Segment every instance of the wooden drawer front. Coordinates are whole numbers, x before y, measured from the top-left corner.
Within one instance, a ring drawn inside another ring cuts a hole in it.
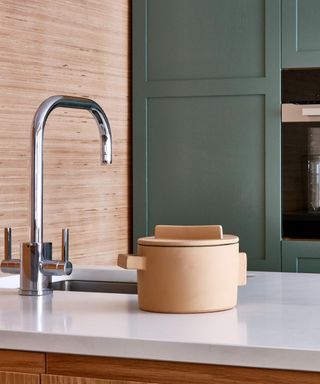
[[[44,381],[43,384],[125,384],[132,383],[140,384],[144,383],[165,384],[279,384],[287,383],[294,384],[320,384],[320,373],[314,372],[306,372],[287,370],[265,369],[214,365],[157,361],[132,359],[55,354],[48,353],[47,372],[52,375],[44,375],[44,377],[59,377],[54,375],[58,375],[66,381]],[[86,378],[90,377],[103,380],[97,381],[86,379],[88,381],[78,381],[80,376]],[[69,376],[70,381],[61,375]]]
[[[42,375],[41,380],[41,384],[153,384],[148,382],[125,381],[102,379],[90,378],[76,377],[53,375]]]
[[[0,383],[3,384],[40,384],[40,375],[32,374],[19,373],[5,372],[0,372]]]
[[[9,350],[0,350],[0,371],[18,372],[29,373],[45,373],[45,353],[29,352]],[[5,381],[1,381],[0,379],[0,384],[7,382]]]

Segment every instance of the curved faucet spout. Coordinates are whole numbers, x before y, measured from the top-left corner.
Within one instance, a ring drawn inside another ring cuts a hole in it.
[[[101,139],[102,159],[102,163],[112,164],[112,139],[110,127],[107,117],[102,109],[97,103],[92,100],[84,98],[65,96],[52,96],[44,101],[37,110],[33,120],[32,136],[31,169],[31,243],[43,243],[43,150],[44,130],[47,119],[50,113],[56,108],[60,107],[67,108],[82,109],[90,111],[94,117],[98,126]]]

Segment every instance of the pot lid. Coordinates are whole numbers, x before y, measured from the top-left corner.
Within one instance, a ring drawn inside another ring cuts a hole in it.
[[[186,246],[190,247],[197,246],[212,246],[225,245],[239,242],[239,237],[232,235],[224,235],[223,233],[222,226],[218,225],[200,226],[179,226],[157,225],[155,228],[155,236],[146,237],[138,239],[138,244],[152,246]]]

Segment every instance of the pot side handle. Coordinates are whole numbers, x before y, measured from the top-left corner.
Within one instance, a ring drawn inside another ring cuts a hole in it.
[[[146,258],[141,256],[130,255],[124,254],[119,254],[118,256],[117,265],[122,268],[132,270],[145,270],[146,268]]]
[[[247,281],[247,257],[246,253],[241,252],[240,254],[239,252],[239,270],[238,281],[238,285],[241,286],[246,285]]]

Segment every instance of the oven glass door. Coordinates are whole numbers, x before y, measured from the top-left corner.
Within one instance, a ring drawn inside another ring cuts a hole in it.
[[[320,105],[300,105],[288,104],[283,106],[282,113],[282,228],[282,234],[283,238],[312,239],[320,239]]]

